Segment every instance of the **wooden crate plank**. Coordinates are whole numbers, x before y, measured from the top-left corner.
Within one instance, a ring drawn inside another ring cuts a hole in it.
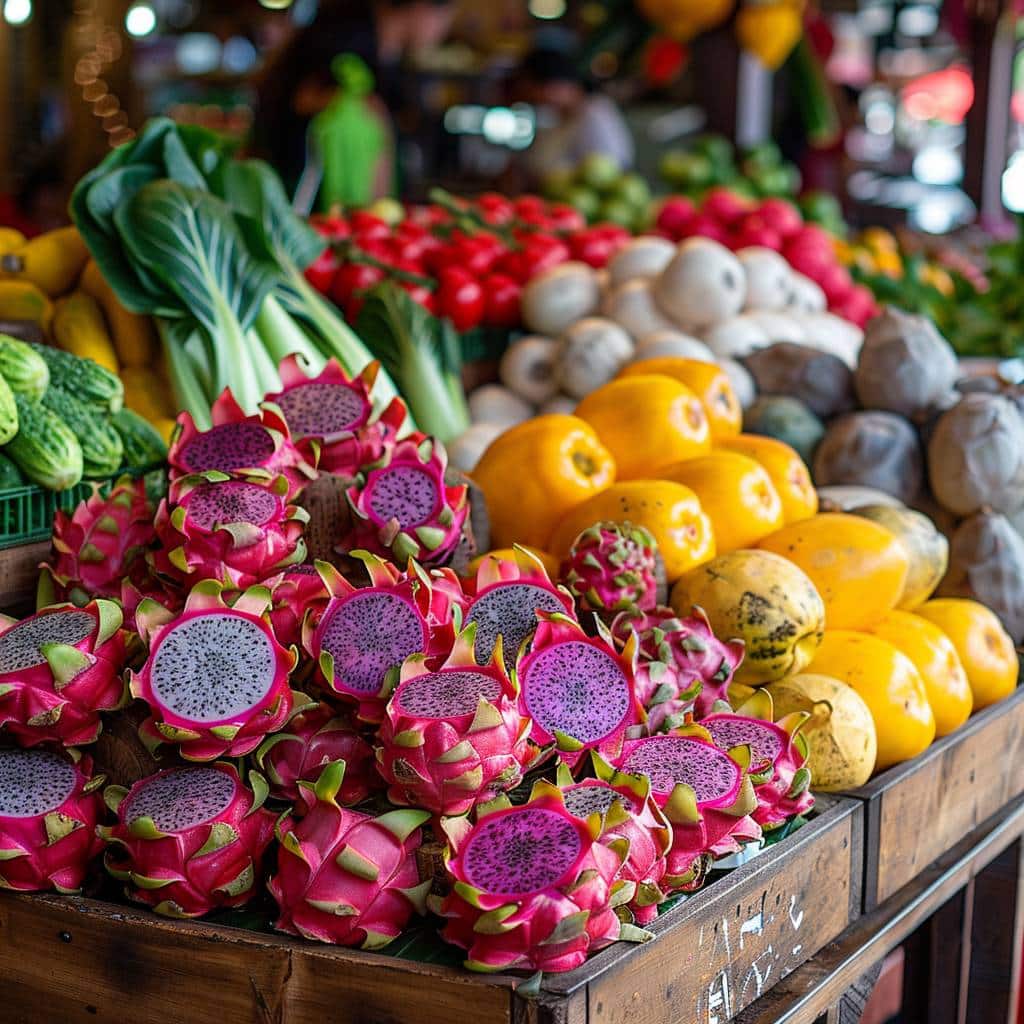
[[[47,559],[50,552],[50,540],[0,550],[0,612],[11,609],[18,610],[27,605],[34,605],[39,563]]]

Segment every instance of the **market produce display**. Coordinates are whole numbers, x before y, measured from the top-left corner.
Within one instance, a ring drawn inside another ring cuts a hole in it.
[[[593,154],[586,158],[576,168],[550,174],[543,183],[543,193],[549,200],[566,203],[578,210],[590,223],[606,222],[620,225],[638,234],[648,226],[650,215],[650,187],[641,175],[631,172],[623,172],[612,158],[599,154]]]

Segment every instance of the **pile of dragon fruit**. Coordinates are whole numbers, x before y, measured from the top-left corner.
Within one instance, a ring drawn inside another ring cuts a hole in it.
[[[377,415],[370,401],[374,369],[352,381],[334,364],[311,380],[294,361],[281,368],[285,388],[247,416],[226,392],[204,433],[184,413],[169,454],[169,487],[155,508],[142,482],[126,480],[56,519],[51,562],[43,567],[41,610],[0,630],[0,887],[79,892],[100,858],[129,898],[168,916],[191,918],[243,904],[268,889],[278,906],[277,929],[310,939],[369,948],[385,947],[420,913],[439,917],[441,938],[465,950],[467,968],[567,971],[613,940],[643,938],[666,898],[700,888],[712,864],[809,810],[812,803],[800,715],[773,723],[770,697],[757,692],[735,713],[725,698],[743,646],[716,638],[701,613],[682,619],[659,604],[658,554],[648,532],[628,525],[597,524],[580,535],[556,582],[529,552],[484,557],[472,574],[451,568],[471,538],[468,485],[447,474],[443,446],[408,430],[400,401]],[[152,774],[126,787],[108,785],[88,752],[104,724],[133,702],[147,711],[138,736],[159,758]],[[309,514],[300,504],[309,485],[327,475],[339,478],[337,557],[308,564]]]

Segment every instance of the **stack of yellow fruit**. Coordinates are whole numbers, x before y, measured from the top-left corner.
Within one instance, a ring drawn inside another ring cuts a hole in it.
[[[120,375],[125,387],[125,405],[154,424],[165,438],[169,439],[177,412],[163,366],[158,339],[151,319],[128,311],[120,302],[91,257],[77,229],[66,226],[28,240],[14,229],[0,229],[0,320],[30,321],[59,347],[104,366]]]
[[[884,228],[872,227],[866,229],[852,241],[834,239],[834,246],[837,257],[844,265],[856,268],[868,275],[879,275],[902,281],[907,270],[898,239]],[[949,272],[937,263],[927,260],[917,264],[916,275],[921,283],[933,286],[943,296],[953,295],[954,284]]]

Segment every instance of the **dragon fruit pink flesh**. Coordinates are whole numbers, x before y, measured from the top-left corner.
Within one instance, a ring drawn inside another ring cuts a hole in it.
[[[443,816],[465,814],[474,806],[515,787],[538,752],[528,741],[532,723],[522,715],[518,702],[518,691],[504,670],[499,641],[490,665],[477,666],[473,653],[474,626],[470,625],[457,639],[451,655],[440,669],[430,672],[421,655],[413,655],[403,664],[400,681],[388,704],[386,716],[379,730],[377,756],[381,774],[389,783],[388,797],[394,804],[417,806]]]
[[[71,516],[60,509],[55,513],[53,529],[53,547],[55,556],[51,564],[40,565],[40,606],[66,601],[82,606],[95,597],[120,598],[121,580],[127,577],[141,583],[148,575],[144,556],[155,540],[152,505],[147,498],[143,481],[125,476],[116,481],[107,497],[102,497],[96,484],[91,496],[78,504]]]
[[[715,713],[702,720],[701,726],[707,729],[716,745],[725,750],[746,745],[750,750],[750,776],[759,803],[752,816],[765,830],[777,827],[796,815],[804,814],[813,806],[814,800],[809,791],[811,773],[806,765],[808,749],[799,731],[810,716],[806,713],[792,713],[778,723],[772,723],[773,709],[771,697],[767,691],[758,690],[734,713]]]
[[[600,522],[583,531],[574,541],[560,571],[561,581],[578,601],[582,610],[596,613],[621,611],[630,608],[650,610],[656,606],[658,595],[658,558],[656,541],[647,529],[629,523]]]
[[[668,889],[689,891],[700,886],[712,859],[738,850],[741,842],[760,839],[761,829],[750,816],[758,806],[753,786],[740,762],[742,749],[737,752],[738,760],[714,745],[704,730],[693,726],[671,734],[626,741],[616,767],[629,774],[642,774],[650,778],[653,797],[673,826],[673,838],[665,881]]]
[[[25,747],[52,740],[67,746],[92,743],[102,729],[99,712],[117,709],[127,699],[121,674],[126,656],[121,609],[111,601],[98,599],[81,608],[68,604],[49,607],[19,622],[0,617],[0,726]]]
[[[466,612],[466,623],[476,623],[475,655],[479,664],[490,663],[497,638],[501,635],[506,669],[512,672],[523,644],[533,636],[538,626],[537,612],[561,613],[575,619],[575,608],[571,595],[551,582],[542,564],[529,552],[517,546],[514,561],[488,555],[480,564],[475,580],[473,598]]]
[[[258,891],[263,857],[274,836],[275,815],[262,806],[267,794],[266,781],[251,771],[247,788],[232,763],[219,762],[208,765],[171,768],[139,781],[128,790],[110,785],[104,792],[104,799],[119,819],[116,825],[97,829],[108,845],[104,864],[111,875],[126,883],[126,895],[169,917],[198,917],[215,909],[243,905]]]
[[[467,485],[448,486],[445,482],[447,458],[443,445],[429,437],[419,441],[411,438],[397,443],[382,463],[361,473],[346,493],[352,514],[352,528],[340,547],[344,550],[365,549],[403,564],[412,557],[424,565],[442,565],[448,561],[459,544],[469,511]]]
[[[281,911],[275,927],[281,931],[324,942],[374,949],[384,946],[400,934],[415,910],[423,914],[431,879],[421,882],[415,854],[421,843],[421,825],[429,816],[428,812],[405,808],[376,816],[339,807],[336,798],[343,782],[345,763],[338,761],[325,768],[314,788],[301,783],[305,814],[293,827],[279,827],[278,871],[267,884]]]
[[[659,906],[667,897],[661,885],[668,868],[667,855],[672,843],[672,828],[651,796],[649,779],[642,775],[630,775],[617,771],[596,755],[594,761],[598,777],[574,783],[567,767],[563,763],[558,770],[558,783],[564,794],[566,809],[575,816],[585,820],[595,813],[601,814],[601,842],[609,846],[624,843],[628,846],[619,876],[633,885],[634,891],[626,907],[637,925],[646,925],[656,918]]]
[[[284,648],[276,641],[266,614],[271,599],[267,588],[253,587],[236,597],[231,605],[225,604],[220,584],[210,580],[197,584],[189,594],[182,614],[175,616],[154,602],[143,602],[136,614],[141,636],[150,652],[140,672],[131,674],[131,694],[147,702],[151,713],[139,732],[148,746],[174,742],[184,759],[209,762],[221,756],[240,757],[253,751],[265,736],[282,728],[292,714],[293,706],[305,706],[309,699],[292,693],[287,680],[297,661],[296,650]]]
[[[572,970],[582,964],[589,954],[621,938],[645,938],[648,934],[621,922],[614,909],[633,895],[634,887],[619,876],[626,844],[605,845],[600,839],[603,818],[597,812],[584,821],[567,811],[561,790],[542,780],[535,785],[528,804],[513,807],[503,798],[478,808],[476,825],[469,826],[466,819],[447,819],[446,826],[452,845],[447,867],[455,886],[442,901],[432,897],[429,904],[446,920],[441,937],[467,951],[466,968],[489,972],[517,969],[554,972]]]
[[[80,889],[88,864],[103,846],[95,831],[104,807],[98,791],[104,780],[103,775],[93,776],[91,758],[73,751],[59,753],[39,748],[28,750],[0,748],[0,887],[22,891],[56,890],[65,894]]]
[[[308,463],[292,441],[288,427],[280,412],[272,407],[264,408],[256,415],[248,416],[226,388],[211,408],[212,426],[208,431],[199,431],[188,411],[181,413],[168,455],[172,477],[215,471],[256,483],[268,484],[281,474],[289,480],[288,498],[294,498],[315,476],[315,468]]]
[[[369,552],[353,552],[365,565],[370,577],[370,587],[354,587],[329,564],[317,562],[317,567],[332,598],[316,626],[309,620],[303,630],[304,646],[316,663],[327,686],[341,697],[357,704],[357,715],[361,720],[376,724],[383,720],[386,703],[398,678],[400,666],[411,654],[426,653],[429,663],[436,663],[448,655],[454,641],[453,607],[446,588],[434,588],[430,576],[412,564],[406,575]]]
[[[627,728],[643,722],[644,717],[635,692],[635,640],[620,655],[608,638],[587,636],[576,622],[562,615],[542,613],[530,653],[520,660],[517,670],[524,716],[533,719],[532,741],[540,747],[554,742],[562,760],[574,768],[586,750],[595,750],[607,759],[619,753]]]
[[[272,797],[296,804],[295,811],[301,813],[302,805],[298,783],[302,781],[315,784],[324,768],[335,761],[345,761],[346,771],[336,799],[345,806],[353,806],[362,802],[373,792],[383,788],[384,782],[377,769],[373,748],[348,718],[323,702],[304,710],[291,719],[284,731],[267,737],[255,754],[257,764],[268,780]]]
[[[315,566],[307,564],[291,565],[281,572],[262,581],[262,585],[270,589],[272,600],[270,619],[277,641],[285,646],[302,647],[303,620],[308,614],[313,627],[318,623],[329,600],[330,596]]]
[[[175,479],[156,513],[155,527],[162,547],[152,554],[154,567],[161,575],[188,584],[211,578],[230,588],[245,589],[286,566],[302,562],[307,555],[302,533],[309,516],[303,508],[285,503],[289,485],[285,477],[279,477],[267,486],[233,479],[223,473],[210,471]]]
[[[266,401],[278,406],[302,452],[316,444],[319,453],[307,459],[317,465],[318,471],[353,478],[360,469],[381,460],[407,419],[407,410],[401,399],[395,398],[378,416],[374,416],[371,394],[379,369],[377,361],[369,363],[356,378],[350,379],[335,359],[329,360],[320,374],[313,378],[308,377],[301,366],[298,357],[293,355],[285,359],[279,367],[283,390],[267,396]]]

